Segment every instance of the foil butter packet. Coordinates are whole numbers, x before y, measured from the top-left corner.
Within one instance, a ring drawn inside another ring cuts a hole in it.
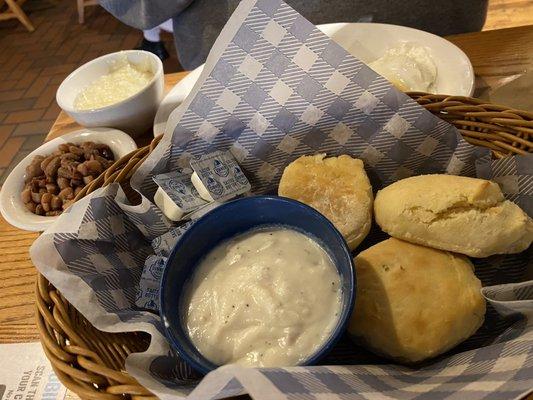
[[[193,222],[214,209],[223,204],[223,203],[217,201],[213,201],[202,207],[194,211],[187,215],[187,219],[188,218]]]
[[[194,158],[190,161],[190,165],[213,200],[221,202],[234,198],[251,190],[251,184],[234,158],[229,151],[217,151]]]
[[[140,280],[135,303],[138,307],[155,311],[159,311],[159,286],[166,262],[166,258],[158,256],[150,256],[146,259]]]
[[[172,249],[177,242],[180,238],[189,228],[194,222],[194,220],[190,220],[184,224],[172,229],[168,232],[152,240],[151,244],[153,248],[156,255],[162,257],[168,257]]]
[[[146,259],[140,279],[135,302],[136,306],[140,308],[158,312],[159,306],[160,281],[168,258],[173,248],[178,241],[194,222],[194,220],[189,220],[181,225],[153,239],[151,243],[155,255],[150,256]]]
[[[153,179],[160,189],[180,208],[183,213],[187,213],[195,210],[206,204],[207,202],[201,198],[198,192],[191,181],[192,170],[186,168],[175,171],[154,176]]]

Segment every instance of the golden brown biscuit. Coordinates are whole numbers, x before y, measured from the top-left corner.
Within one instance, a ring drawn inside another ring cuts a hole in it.
[[[394,183],[378,192],[376,196],[374,209],[376,221],[381,228],[390,235],[397,238],[431,247],[460,253],[475,257],[485,257],[496,254],[516,253],[527,249],[533,240],[533,223],[526,213],[515,204],[504,199],[502,192],[497,184],[487,180],[458,176],[436,174],[410,177]]]
[[[325,158],[325,153],[312,156],[303,156],[294,161],[285,168],[279,186],[278,195],[288,197],[300,201],[316,209],[328,218],[342,234],[352,250],[359,245],[369,232],[371,226],[373,197],[372,189],[364,168],[363,162],[346,155],[335,157]]]
[[[413,363],[439,355],[455,346],[473,334],[483,323],[485,311],[485,302],[480,291],[482,285],[473,272],[473,265],[466,257],[448,252],[429,248],[391,238],[373,246],[359,254],[355,259],[357,282],[357,289],[355,306],[348,328],[349,333],[365,346],[376,353],[401,362]]]

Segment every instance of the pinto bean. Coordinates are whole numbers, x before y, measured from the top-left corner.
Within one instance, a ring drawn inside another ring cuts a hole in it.
[[[26,168],[25,185],[21,194],[21,198],[27,209],[35,214],[51,216],[59,214],[73,203],[73,199],[89,184],[114,162],[114,156],[109,146],[88,141],[80,144],[64,143],[58,146],[57,150],[46,156],[36,156]]]
[[[74,191],[72,187],[67,187],[65,188],[59,192],[58,196],[63,200],[63,202],[68,199],[69,200],[73,198],[74,196]]]
[[[52,210],[54,211],[50,211],[46,212],[46,216],[57,216],[61,214],[61,211],[59,210]]]
[[[60,176],[57,180],[57,184],[58,184],[60,190],[61,190],[69,186],[70,182],[69,179],[61,177]]]
[[[54,183],[47,183],[46,186],[47,192],[53,194],[57,194],[59,191],[58,185]]]
[[[33,201],[29,201],[31,202],[25,203],[25,206],[30,212],[35,213],[36,205]]]
[[[54,210],[60,210],[62,206],[63,202],[61,198],[57,196],[53,196],[51,202],[51,208]]]
[[[47,164],[44,170],[45,175],[49,177],[55,177],[61,164],[61,160],[59,156],[54,156]]]
[[[31,192],[31,197],[32,201],[38,204],[40,203],[42,197],[42,193],[38,192]]]
[[[26,204],[32,202],[31,188],[27,187],[22,191],[21,196],[22,202]]]

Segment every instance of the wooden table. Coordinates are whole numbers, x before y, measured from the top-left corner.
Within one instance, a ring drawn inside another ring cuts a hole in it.
[[[522,76],[529,72],[530,86],[533,91],[533,25],[528,26],[468,34],[450,36],[448,39],[462,49],[469,57],[473,65],[476,77],[476,88],[474,96],[488,99],[490,92],[513,80]],[[527,111],[533,111],[533,107],[529,108],[522,106]]]
[[[34,286],[36,273],[29,257],[28,250],[33,241],[37,238],[38,234],[26,232],[10,226],[0,216],[0,343],[38,341],[38,335],[34,320]],[[510,78],[533,70],[533,26],[523,27],[453,36],[448,39],[462,48],[472,61],[477,78],[477,90],[484,91],[497,87]],[[61,112],[46,139],[50,139],[79,128],[79,126]],[[166,88],[170,88],[186,75],[186,72],[166,75]]]

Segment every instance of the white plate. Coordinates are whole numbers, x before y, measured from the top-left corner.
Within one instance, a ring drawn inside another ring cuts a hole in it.
[[[472,65],[464,52],[446,39],[427,32],[411,28],[395,25],[371,23],[336,23],[319,25],[317,27],[356,57],[367,64],[384,55],[386,50],[404,42],[409,42],[428,48],[437,67],[438,73],[435,89],[435,93],[462,96],[472,96],[474,88],[474,73]]]
[[[91,129],[84,129],[71,133],[62,136],[47,142],[32,152],[21,161],[11,172],[4,183],[0,192],[0,211],[5,220],[12,225],[25,230],[32,231],[43,231],[49,227],[58,218],[55,216],[41,216],[34,214],[27,210],[21,199],[21,193],[24,187],[25,169],[31,162],[35,155],[40,155],[47,156],[57,149],[60,144],[69,142],[74,143],[81,143],[87,141],[91,141],[108,145],[112,151],[116,160],[136,149],[137,146],[131,137],[122,131],[108,128],[93,128]]]
[[[372,62],[383,55],[387,49],[398,45],[403,42],[411,42],[429,48],[438,70],[438,74],[435,93],[463,96],[471,96],[474,89],[474,73],[473,68],[466,54],[456,46],[445,39],[427,32],[411,28],[395,25],[371,23],[334,23],[330,24],[317,25],[317,27],[356,57],[366,63]],[[192,89],[203,69],[202,64],[174,86],[161,103],[156,115],[154,123],[154,135],[163,133],[170,113],[183,102]]]
[[[167,121],[170,115],[184,100],[191,91],[194,85],[198,79],[203,69],[203,64],[190,72],[187,76],[177,83],[166,95],[160,104],[154,119],[154,125],[153,127],[154,137],[164,133]]]

